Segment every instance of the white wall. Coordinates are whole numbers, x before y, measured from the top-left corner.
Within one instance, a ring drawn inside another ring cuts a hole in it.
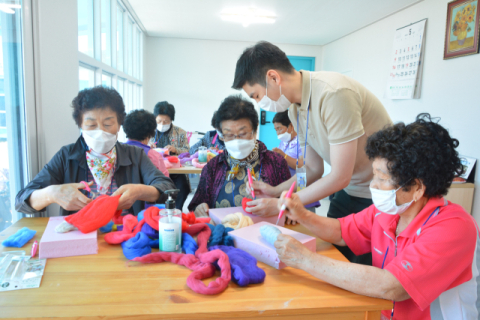
[[[443,61],[443,50],[446,24],[447,3],[451,0],[426,0],[396,14],[323,47],[323,58],[322,69],[328,71],[349,72],[353,73],[353,77],[362,83],[380,98],[395,123],[401,121],[412,122],[417,114],[423,112],[429,112],[432,116],[441,117],[441,124],[448,128],[451,135],[461,141],[458,150],[461,154],[480,159],[480,150],[478,140],[480,136],[480,127],[478,123],[480,116],[480,91],[478,87],[480,83],[480,55],[478,54]],[[388,74],[394,33],[396,29],[417,21],[428,17],[423,77],[422,97],[418,100],[389,100],[383,98]],[[473,214],[476,220],[480,223],[480,170],[476,172],[476,187]]]
[[[174,105],[176,110],[175,124],[187,131],[198,131],[205,132],[212,129],[210,125],[213,113],[219,106],[223,99],[232,94],[238,94],[239,91],[231,89],[237,60],[245,48],[254,44],[253,42],[220,41],[147,37],[145,50],[144,99],[144,108],[152,112],[157,102],[166,100]],[[317,70],[321,62],[321,46],[316,46],[276,44],[289,55],[306,56],[316,57]]]

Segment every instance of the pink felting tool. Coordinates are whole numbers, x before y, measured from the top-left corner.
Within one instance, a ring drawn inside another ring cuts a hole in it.
[[[32,258],[35,257],[35,256],[37,252],[38,245],[38,241],[36,240],[35,240],[32,246],[31,252],[31,256]]]
[[[85,188],[86,191],[89,192],[93,200],[94,199],[96,198],[98,194],[95,193],[91,191],[91,189],[87,182],[83,181],[80,181],[80,183],[84,184]]]
[[[295,185],[296,181],[294,181],[287,193],[285,197],[285,199],[290,198],[293,192]],[[279,222],[286,208],[286,206],[287,205],[283,204],[280,211],[277,221],[276,225],[278,225]]]
[[[253,188],[253,181],[251,173],[251,171],[248,167],[247,171],[248,173],[248,178],[251,190],[252,198],[255,200],[256,199],[255,194]]]

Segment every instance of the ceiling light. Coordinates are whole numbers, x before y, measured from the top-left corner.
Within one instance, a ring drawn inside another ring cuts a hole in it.
[[[8,14],[13,14],[16,12],[12,9],[15,8],[20,9],[21,7],[20,5],[14,4],[10,4],[0,3],[0,11],[2,11]]]
[[[242,7],[240,8],[234,8],[226,9],[221,12],[221,16],[222,20],[241,23],[245,27],[251,24],[256,23],[274,23],[276,18],[275,14],[271,12],[253,7]]]

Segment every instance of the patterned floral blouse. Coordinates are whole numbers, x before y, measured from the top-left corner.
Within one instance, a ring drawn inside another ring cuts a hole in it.
[[[186,131],[172,124],[170,129],[163,133],[156,130],[155,140],[157,148],[163,148],[168,145],[173,145],[176,149],[176,154],[178,155],[185,152],[189,152],[189,145],[186,133]]]
[[[227,171],[231,170],[228,158],[228,152],[227,151],[215,157],[203,168],[198,188],[191,202],[188,207],[189,211],[194,211],[197,206],[202,203],[207,203],[209,208],[224,207],[230,207],[234,201],[234,206],[240,206],[242,197],[250,197],[246,191],[245,184],[248,179],[244,168],[240,170],[236,176],[230,181],[226,181]],[[253,165],[255,171],[254,174],[257,180],[260,180],[272,186],[277,186],[290,178],[291,176],[286,160],[278,154],[268,150],[262,142],[258,140],[259,148],[259,158]]]

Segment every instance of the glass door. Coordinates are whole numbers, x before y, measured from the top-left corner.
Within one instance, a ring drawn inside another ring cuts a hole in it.
[[[25,111],[24,76],[22,26],[22,0],[0,0],[0,232],[22,217],[14,211],[16,193],[24,187],[28,177],[27,166],[26,130]]]

